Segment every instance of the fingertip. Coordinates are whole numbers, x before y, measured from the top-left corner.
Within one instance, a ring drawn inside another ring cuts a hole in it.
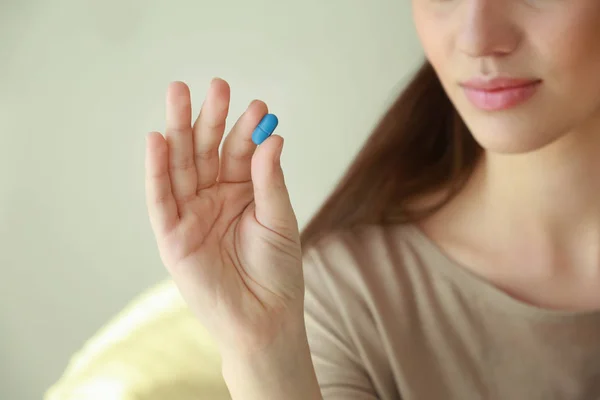
[[[189,88],[187,84],[182,81],[172,81],[168,86],[166,98],[168,107],[172,107],[181,106],[181,105],[186,106],[190,103],[191,99],[191,93]]]
[[[213,77],[210,82],[210,84],[223,84],[229,86],[228,82],[223,78],[219,76],[213,76]]]
[[[284,138],[278,135],[271,135],[258,146],[256,152],[258,156],[258,160],[256,162],[265,166],[272,164],[275,167],[267,167],[270,169],[276,168],[280,163],[280,159],[282,154],[284,143]]]
[[[270,140],[273,144],[275,150],[278,150],[283,147],[284,143],[284,138],[281,136],[276,134],[272,134],[267,140]]]
[[[162,138],[162,134],[159,132],[155,131],[151,131],[146,134],[145,138],[146,142],[149,147],[154,148],[160,145],[159,143]]]
[[[229,83],[225,80],[219,77],[213,77],[210,82],[209,87],[209,91],[214,90],[217,94],[221,94],[227,96],[231,95],[230,94],[231,90]]]
[[[168,86],[169,91],[175,91],[188,90],[189,92],[189,88],[188,86],[185,82],[177,80],[175,81],[171,81]]]
[[[256,123],[257,125],[260,121],[269,111],[267,104],[263,101],[259,99],[253,99],[249,104],[246,111],[246,114],[253,118],[252,119],[257,121]]]

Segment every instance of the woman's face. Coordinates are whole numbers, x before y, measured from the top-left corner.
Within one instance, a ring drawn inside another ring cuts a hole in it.
[[[412,0],[415,25],[426,55],[439,77],[448,95],[476,139],[483,147],[491,151],[505,153],[517,153],[535,150],[571,132],[600,135],[600,0]],[[532,82],[504,82],[505,90],[498,90],[499,84],[492,81],[488,90],[476,89],[477,83],[467,81],[480,79],[486,82],[500,76]]]

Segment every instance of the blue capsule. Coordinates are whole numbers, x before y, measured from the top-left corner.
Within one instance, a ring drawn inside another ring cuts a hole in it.
[[[274,132],[278,124],[278,118],[273,114],[268,114],[264,116],[255,129],[252,135],[252,140],[256,145],[260,145],[265,140]]]

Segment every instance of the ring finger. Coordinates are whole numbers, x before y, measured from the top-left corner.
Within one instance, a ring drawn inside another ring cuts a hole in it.
[[[261,120],[268,112],[268,108],[266,104],[259,100],[254,100],[250,104],[245,112],[235,124],[227,136],[224,141],[221,157],[221,162],[218,180],[220,182],[245,182],[251,180],[251,161],[257,145],[252,141],[252,133]]]

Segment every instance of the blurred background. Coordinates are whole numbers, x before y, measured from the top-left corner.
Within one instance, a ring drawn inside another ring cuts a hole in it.
[[[1,0],[0,5],[0,281],[0,400],[40,399],[46,389],[59,379],[73,353],[91,336],[141,291],[167,278],[157,252],[146,213],[144,194],[144,138],[147,131],[164,129],[164,93],[170,80],[182,80],[190,85],[196,115],[212,76],[227,79],[232,89],[230,127],[254,97],[264,100],[281,121],[276,132],[287,139],[281,161],[301,228],[332,189],[384,111],[423,59],[411,19],[409,0],[171,0],[167,1],[117,0]]]

